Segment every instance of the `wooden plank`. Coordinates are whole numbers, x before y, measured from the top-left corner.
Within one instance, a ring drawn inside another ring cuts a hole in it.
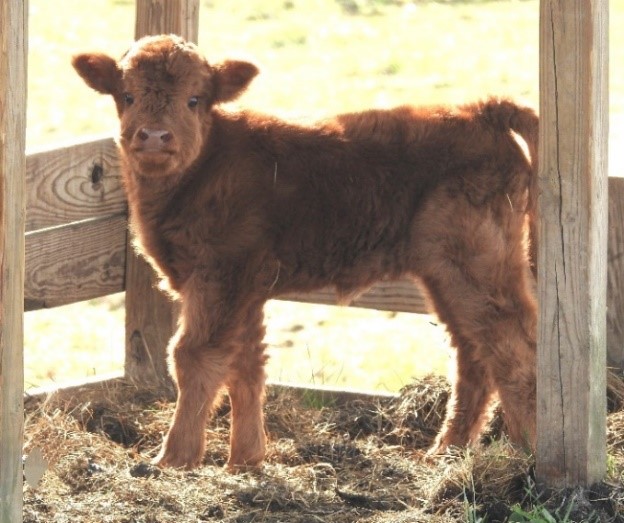
[[[23,318],[24,246],[24,227],[25,205],[24,200],[26,100],[27,78],[27,36],[28,2],[0,2],[0,523],[16,523],[22,521],[23,475],[22,463],[23,429]]]
[[[199,12],[199,0],[137,0],[136,5],[135,34],[136,39],[146,35],[173,33],[182,36],[189,41],[197,42],[198,38]]]
[[[351,402],[355,401],[374,402],[380,402],[397,400],[401,394],[378,391],[350,390],[327,386],[321,386],[317,385],[313,386],[299,385],[289,383],[267,382],[267,394],[287,394],[291,397],[295,397],[309,404],[322,406],[324,408],[344,408]]]
[[[608,281],[607,296],[607,341],[608,365],[624,371],[624,178],[609,177],[608,232],[608,251],[607,258],[608,264],[607,277]]]
[[[608,108],[607,55],[608,3],[597,0],[542,0],[540,8],[540,110],[541,120],[540,143],[538,296],[540,305],[538,328],[537,473],[539,481],[555,487],[593,484],[602,479],[606,470],[606,298],[607,276],[606,258],[607,224],[607,144]]]
[[[29,311],[44,308],[49,308],[103,296],[124,290],[127,226],[126,215],[122,214],[100,219],[83,221],[64,226],[32,232],[26,235],[26,258],[25,309]]]
[[[27,155],[26,188],[26,202],[27,207],[26,232],[61,225],[76,221],[126,212],[126,203],[120,178],[117,148],[112,138],[104,138]]]
[[[412,281],[400,281],[392,282],[388,281],[378,283],[371,289],[354,300],[350,305],[356,307],[401,312],[426,313],[430,312],[425,296]],[[336,305],[337,301],[334,289],[327,288],[304,294],[287,294],[278,299],[309,303]]]
[[[174,304],[156,288],[157,284],[151,268],[143,259],[129,252],[126,269],[126,331],[125,376],[136,383],[152,387],[160,386],[171,389],[172,384],[167,367],[167,344],[175,330],[177,318],[177,310]]]
[[[128,248],[126,264],[126,351],[125,368],[126,376],[138,383],[145,383],[152,386],[156,383],[169,385],[170,381],[166,364],[166,349],[168,341],[174,333],[177,314],[168,298],[158,291],[154,273],[143,260],[136,256],[132,248]],[[199,0],[137,0],[135,34],[136,39],[149,34],[170,33],[178,34],[191,41],[197,41],[198,34]]]

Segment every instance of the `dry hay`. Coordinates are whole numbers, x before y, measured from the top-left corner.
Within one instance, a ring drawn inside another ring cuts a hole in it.
[[[533,478],[533,458],[507,444],[494,430],[485,446],[469,451],[459,451],[429,460],[424,455],[441,424],[448,395],[447,383],[441,378],[430,377],[406,387],[398,397],[341,397],[272,387],[267,403],[267,428],[271,439],[266,464],[257,472],[231,474],[222,469],[227,458],[229,426],[227,403],[219,409],[208,429],[208,447],[204,466],[194,471],[159,470],[147,463],[156,453],[170,421],[173,405],[169,399],[120,381],[103,387],[52,395],[45,400],[27,401],[26,452],[40,447],[50,466],[37,487],[25,486],[24,522],[91,522],[132,523],[199,522],[376,523],[477,521],[476,514],[488,522],[506,521],[513,505],[528,507],[538,499],[553,514],[563,514],[572,499],[575,504],[569,521],[623,522],[624,504],[624,421],[622,380],[610,379],[610,406],[621,409],[609,416],[610,481],[590,490],[538,494]]]

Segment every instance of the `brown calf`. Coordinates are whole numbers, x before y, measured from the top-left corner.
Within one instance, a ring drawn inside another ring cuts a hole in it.
[[[340,299],[350,299],[378,281],[408,277],[423,284],[440,319],[445,322],[457,352],[457,373],[445,423],[432,451],[475,442],[489,418],[491,403],[500,397],[512,440],[533,443],[535,436],[535,339],[536,317],[527,240],[535,169],[523,146],[535,157],[538,121],[533,111],[500,99],[456,107],[402,107],[344,115],[306,127],[249,111],[229,112],[219,105],[239,96],[258,72],[254,65],[234,60],[211,66],[191,44],[171,35],[141,39],[118,61],[101,53],[74,56],[73,66],[89,86],[114,98],[121,123],[119,144],[136,248],[146,257],[181,304],[180,326],[170,343],[171,367],[179,392],[173,423],[155,462],[162,466],[195,467],[203,460],[205,425],[222,388],[227,388],[232,408],[230,467],[259,465],[266,454],[262,407],[265,386],[263,304],[282,293],[334,286]]]

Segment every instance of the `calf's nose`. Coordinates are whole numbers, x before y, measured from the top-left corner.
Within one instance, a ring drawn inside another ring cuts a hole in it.
[[[137,132],[136,136],[139,142],[141,143],[144,150],[153,150],[157,151],[162,149],[165,145],[172,140],[173,136],[170,131],[162,130],[158,130],[146,128],[142,128]]]

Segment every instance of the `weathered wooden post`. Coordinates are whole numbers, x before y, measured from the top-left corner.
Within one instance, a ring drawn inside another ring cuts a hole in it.
[[[552,486],[589,485],[602,479],[606,470],[606,371],[607,185],[608,91],[607,73],[608,59],[608,3],[601,0],[542,0],[540,6],[540,144],[539,209],[540,213],[538,294],[540,307],[538,331],[537,470],[538,480]]]
[[[154,386],[163,385],[169,382],[166,361],[166,345],[174,331],[176,319],[173,305],[167,297],[156,288],[157,283],[152,270],[145,261],[137,256],[129,245],[126,266],[126,355],[125,370],[126,376],[136,382]],[[137,0],[135,34],[136,39],[149,34],[173,33],[178,34],[191,41],[198,42],[199,0]]]
[[[28,2],[5,1],[0,3],[0,523],[14,523],[22,521],[23,474],[22,469],[23,420],[23,319],[24,243],[25,206],[24,202],[25,154],[27,32]]]
[[[609,179],[608,232],[608,266],[607,275],[608,279],[607,300],[607,359],[608,365],[620,371],[624,371],[624,226],[624,209],[622,204],[624,200],[624,178],[619,177],[620,173],[613,172],[614,176]]]

